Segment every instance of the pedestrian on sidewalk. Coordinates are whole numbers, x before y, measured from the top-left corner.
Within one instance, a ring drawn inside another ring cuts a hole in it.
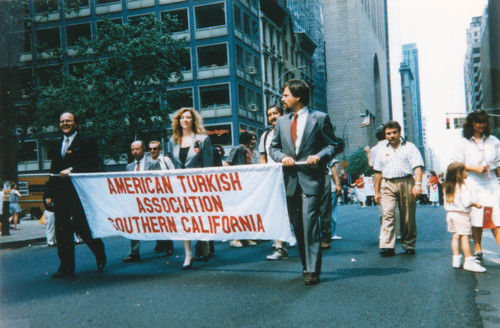
[[[5,181],[3,185],[3,189],[0,193],[0,201],[2,202],[0,205],[0,224],[1,236],[9,236],[10,234],[9,218],[9,214],[10,192],[10,183],[9,181]]]
[[[21,196],[20,192],[17,189],[17,184],[12,182],[11,187],[11,191],[9,199],[9,211],[11,215],[11,217],[8,222],[13,224],[13,230],[20,230],[17,226],[19,222],[19,216],[22,211],[22,210],[19,204],[19,199]]]
[[[463,269],[474,272],[486,272],[486,269],[472,255],[469,237],[472,233],[472,226],[470,212],[471,206],[480,209],[484,206],[471,201],[470,190],[464,182],[468,175],[465,169],[465,165],[458,162],[454,162],[448,166],[445,184],[445,209],[448,211],[446,216],[448,231],[453,234],[451,245],[453,254],[452,263],[452,268],[461,268],[463,263]],[[460,243],[465,257],[465,262],[463,262],[463,257],[460,252]]]

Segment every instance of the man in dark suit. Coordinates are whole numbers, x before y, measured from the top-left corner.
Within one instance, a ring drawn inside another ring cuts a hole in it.
[[[308,109],[310,88],[303,80],[291,80],[284,85],[282,101],[285,109],[290,109],[291,113],[280,117],[275,126],[273,139],[271,144],[270,153],[273,160],[284,164],[283,172],[286,188],[288,213],[297,239],[306,285],[313,285],[318,283],[321,269],[321,246],[319,217],[320,199],[324,189],[326,165],[335,154],[337,144],[332,125],[327,114]]]
[[[96,258],[97,267],[99,271],[103,270],[106,263],[106,256],[102,240],[93,238],[81,203],[76,191],[68,175],[72,173],[93,172],[102,171],[102,163],[98,155],[97,143],[94,139],[78,132],[78,119],[74,114],[67,112],[60,115],[60,128],[64,135],[60,142],[55,145],[51,155],[52,161],[50,171],[51,175],[48,182],[46,196],[47,203],[54,206],[56,236],[60,266],[58,270],[52,277],[54,279],[73,275],[75,263],[73,235],[75,231],[83,240],[94,254]]]
[[[135,140],[131,145],[131,152],[134,160],[126,166],[127,171],[140,171],[157,170],[161,170],[161,166],[159,161],[153,160],[149,157],[144,156],[145,150],[144,143],[140,140]],[[134,262],[139,262],[140,260],[139,250],[140,246],[140,241],[136,240],[131,240],[130,254],[123,259],[123,263]],[[165,245],[161,245],[166,241],[157,241],[156,248],[163,249],[165,248]]]

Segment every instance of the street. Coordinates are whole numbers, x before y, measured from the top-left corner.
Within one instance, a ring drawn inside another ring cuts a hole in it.
[[[402,248],[397,244],[395,257],[381,258],[378,253],[379,218],[376,207],[360,208],[358,204],[339,207],[338,233],[344,240],[332,241],[332,248],[323,252],[323,267],[320,285],[305,287],[297,247],[289,250],[289,260],[269,262],[266,258],[272,251],[270,242],[240,249],[231,248],[228,242],[215,242],[215,257],[205,263],[195,263],[195,270],[181,271],[183,256],[182,242],[176,241],[174,256],[161,257],[153,252],[154,242],[141,242],[142,262],[122,264],[122,259],[129,252],[129,241],[121,238],[108,238],[104,240],[109,261],[103,273],[97,272],[94,257],[85,245],[77,245],[75,277],[53,280],[49,277],[58,268],[57,250],[41,244],[15,249],[0,249],[1,302],[0,307],[0,327],[320,327],[499,327],[500,319],[496,312],[500,305],[493,303],[499,294],[498,281],[500,266],[496,244],[492,241],[490,232],[485,232],[486,273],[478,274],[451,268],[450,233],[446,232],[445,212],[442,207],[418,206],[417,213],[418,234],[416,255],[402,255]]]

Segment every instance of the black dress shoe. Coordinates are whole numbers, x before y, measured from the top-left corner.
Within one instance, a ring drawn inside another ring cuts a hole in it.
[[[395,252],[393,248],[382,248],[380,251],[380,256],[383,257],[391,257],[395,255]]]
[[[313,285],[318,284],[320,280],[319,279],[319,275],[318,275],[314,273],[307,273],[307,274],[304,281],[305,285]]]
[[[96,262],[98,271],[103,271],[105,266],[107,262],[107,259],[105,254],[104,253],[102,257],[101,255],[98,259],[96,256]]]
[[[415,249],[406,249],[405,252],[405,254],[410,255],[414,255],[416,254]]]
[[[194,258],[192,258],[188,265],[183,265],[181,269],[182,270],[189,270],[193,268],[193,266]]]
[[[174,249],[173,247],[171,248],[167,248],[166,251],[166,256],[170,256],[174,253]]]
[[[51,276],[52,279],[56,279],[60,278],[69,277],[73,276],[74,273],[73,270],[66,269],[62,268],[59,268],[58,271]]]
[[[129,255],[123,259],[124,264],[125,263],[134,262],[140,262],[140,256],[138,255]]]

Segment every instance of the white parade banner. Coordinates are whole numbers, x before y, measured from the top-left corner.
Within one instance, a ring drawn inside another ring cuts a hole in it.
[[[161,171],[88,173],[69,174],[82,203],[93,237],[98,238],[118,235],[129,239],[142,240],[208,240],[253,239],[292,241],[292,236],[287,211],[285,190],[281,164],[267,164]]]

